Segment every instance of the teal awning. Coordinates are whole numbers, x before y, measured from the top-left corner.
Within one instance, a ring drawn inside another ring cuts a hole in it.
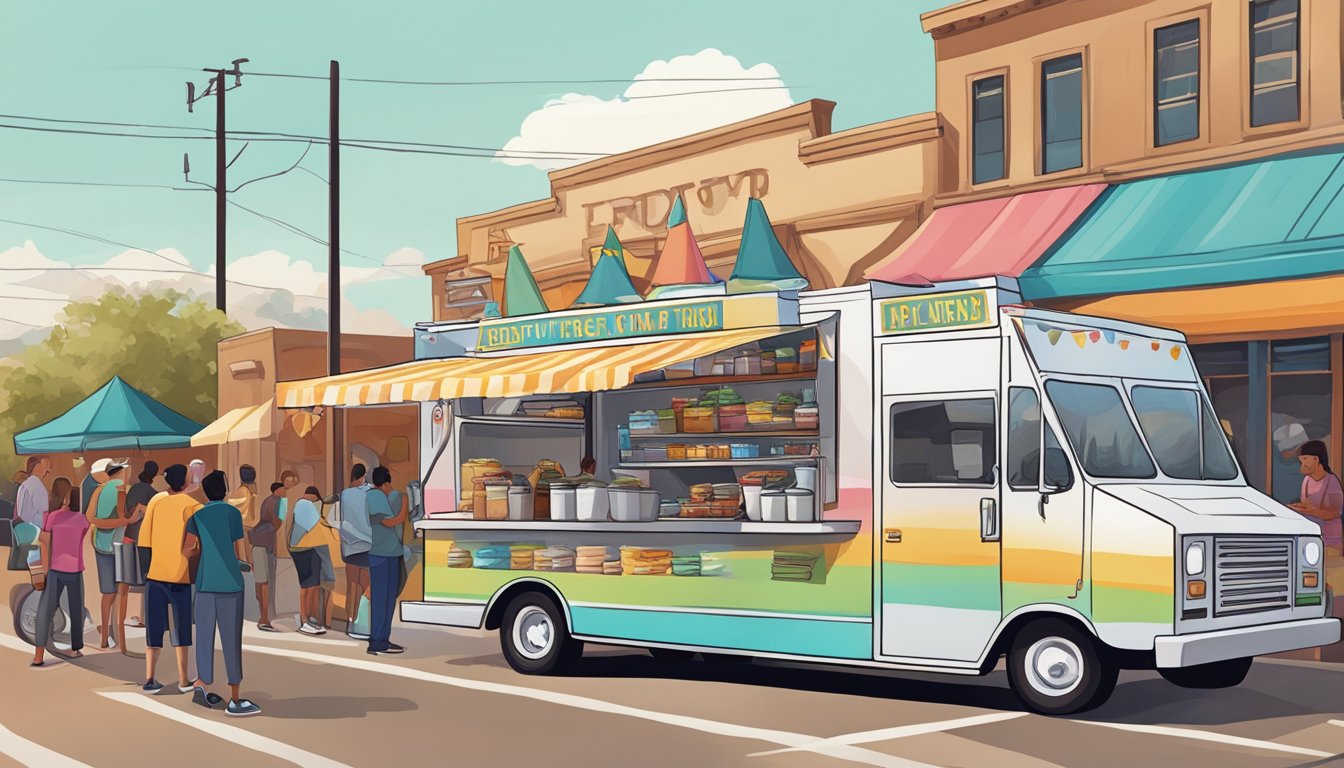
[[[1036,299],[1146,292],[1177,288],[1295,279],[1344,271],[1344,150],[1338,147],[1323,151],[1281,156],[1256,162],[1120,184],[1107,190],[1045,256],[1020,276],[1019,284],[1025,299]]]
[[[100,389],[56,419],[14,436],[16,453],[21,454],[125,450],[188,447],[192,436],[203,429],[202,425],[176,412],[126,383],[119,377],[115,377]]]

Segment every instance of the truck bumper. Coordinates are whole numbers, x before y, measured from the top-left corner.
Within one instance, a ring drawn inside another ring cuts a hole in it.
[[[479,629],[483,624],[487,607],[485,603],[463,603],[404,601],[401,604],[401,618],[403,622],[432,624],[446,626]]]
[[[1327,618],[1303,620],[1175,636],[1160,636],[1155,639],[1156,666],[1160,668],[1186,667],[1238,658],[1242,658],[1326,645],[1338,642],[1341,636],[1341,623],[1339,619]]]

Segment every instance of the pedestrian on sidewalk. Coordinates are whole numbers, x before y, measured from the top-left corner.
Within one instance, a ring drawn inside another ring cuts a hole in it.
[[[151,483],[159,471],[158,463],[151,460],[145,463],[137,478],[138,482],[127,490],[125,498],[125,508],[134,520],[127,525],[121,543],[122,558],[126,563],[118,563],[117,575],[117,584],[120,601],[118,607],[118,621],[120,626],[144,627],[141,615],[144,611],[144,587],[148,565],[146,561],[149,550],[137,546],[144,513],[153,497],[159,494]],[[130,593],[140,594],[140,612],[127,619]],[[126,643],[122,641],[122,653],[129,653]]]
[[[182,551],[185,557],[199,551],[200,560],[196,580],[195,615],[197,684],[193,692],[193,702],[206,708],[216,708],[224,699],[209,688],[214,685],[214,653],[216,632],[220,640],[230,694],[226,710],[228,716],[245,716],[259,713],[261,708],[238,694],[242,679],[243,569],[250,566],[240,510],[223,500],[228,492],[226,474],[217,470],[202,478],[202,489],[209,501],[188,519]]]
[[[68,508],[74,487],[68,478],[58,476],[53,482],[39,540],[42,564],[46,567],[47,579],[39,604],[35,654],[31,666],[43,667],[45,650],[50,640],[50,631],[61,593],[65,594],[67,611],[71,619],[71,650],[68,658],[82,657],[84,604],[83,593],[83,539],[90,525],[85,515]]]
[[[404,653],[405,648],[390,641],[391,626],[394,616],[401,578],[403,546],[402,527],[407,517],[408,505],[404,495],[392,488],[392,477],[389,468],[378,466],[372,472],[372,487],[366,494],[366,505],[372,532],[372,544],[369,557],[371,612],[371,631],[367,653],[372,655]]]
[[[277,632],[270,619],[270,603],[276,570],[276,534],[281,525],[279,517],[280,504],[284,487],[283,483],[271,483],[270,494],[259,504],[258,523],[246,532],[251,549],[251,559],[255,593],[259,606],[258,630],[268,632]]]
[[[367,471],[364,464],[356,462],[351,471],[351,485],[340,494],[340,507],[341,517],[340,534],[342,558],[345,564],[346,590],[347,634],[354,639],[368,640],[370,635],[357,632],[352,629],[357,620],[361,601],[369,592],[369,551],[372,546],[372,532],[366,504],[367,495],[372,486],[367,479]]]
[[[123,594],[117,585],[114,543],[124,541],[126,525],[137,522],[142,518],[126,508],[125,499],[128,487],[124,479],[126,471],[130,468],[129,458],[111,459],[103,458],[94,463],[91,474],[95,476],[100,474],[108,478],[91,493],[90,503],[84,511],[93,528],[93,541],[101,600],[100,649],[110,648],[109,635],[125,649],[125,641],[124,610],[120,615],[115,634],[111,632],[112,610],[119,594]]]
[[[183,547],[188,519],[202,506],[186,493],[188,468],[176,463],[165,470],[164,475],[170,490],[153,498],[148,506],[141,530],[141,540],[153,551],[146,589],[146,680],[142,689],[152,694],[164,688],[155,678],[157,662],[163,647],[163,634],[168,631],[170,611],[172,616],[170,639],[176,656],[180,692],[191,692],[194,686],[188,675],[188,663],[191,644],[192,610],[192,588],[189,557],[184,553]]]
[[[16,495],[14,517],[16,521],[29,523],[39,529],[43,529],[43,518],[48,508],[49,494],[43,480],[51,472],[52,460],[46,456],[30,456],[25,463],[26,470],[24,478],[20,482]]]
[[[314,486],[308,486],[303,495],[295,504],[288,545],[299,582],[299,614],[295,617],[298,631],[312,635],[325,634],[326,630],[321,624],[321,599],[320,595],[321,573],[321,560],[312,543],[310,534],[319,524],[321,517],[318,505],[321,501],[321,492]]]

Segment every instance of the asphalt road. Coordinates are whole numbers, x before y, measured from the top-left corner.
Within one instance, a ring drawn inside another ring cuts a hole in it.
[[[398,626],[393,638],[411,649],[401,657],[374,657],[336,631],[318,639],[296,633],[289,618],[278,635],[246,629],[244,694],[264,708],[256,718],[236,719],[192,705],[186,694],[148,696],[139,690],[143,661],[86,647],[85,659],[28,668],[30,649],[7,632],[0,636],[0,766],[213,766],[445,764],[478,766],[744,766],[808,768],[815,766],[1221,766],[1308,766],[1344,764],[1344,665],[1262,659],[1239,688],[1209,692],[1178,689],[1151,673],[1125,673],[1110,703],[1081,717],[1051,718],[1024,713],[1010,694],[1002,671],[983,678],[873,675],[749,664],[657,662],[639,650],[591,647],[575,675],[553,678],[520,677],[503,664],[495,634]],[[172,678],[168,658],[161,661],[161,679]]]

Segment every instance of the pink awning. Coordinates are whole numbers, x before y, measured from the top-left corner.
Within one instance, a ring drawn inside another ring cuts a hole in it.
[[[868,280],[896,283],[936,282],[987,277],[998,275],[1017,277],[1041,257],[1045,252],[1106,188],[1105,184],[1091,184],[1028,193],[938,208],[895,254],[866,274]]]

